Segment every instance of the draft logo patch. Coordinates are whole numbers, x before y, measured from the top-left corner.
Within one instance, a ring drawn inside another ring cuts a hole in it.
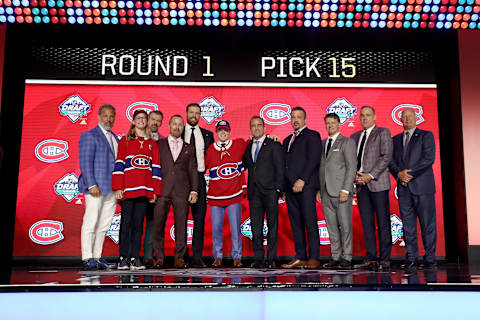
[[[201,108],[201,117],[209,124],[210,124],[216,119],[222,116],[225,112],[225,107],[212,96],[205,98],[199,103],[199,104]]]
[[[339,116],[340,120],[340,124],[344,124],[346,122],[350,119],[354,120],[353,119],[356,114],[357,110],[357,108],[350,103],[346,98],[342,97],[335,100],[327,109],[327,113],[335,113]]]
[[[75,173],[71,173],[64,175],[61,179],[56,182],[54,186],[54,190],[56,194],[62,196],[67,202],[71,202],[79,193],[78,184],[78,178]]]
[[[120,205],[117,205],[117,207],[114,215],[112,221],[111,225],[108,231],[106,232],[106,236],[107,236],[116,244],[120,243],[119,242],[120,223],[121,221],[121,210]]]
[[[241,231],[242,235],[250,239],[251,241],[253,238],[252,230],[251,227],[251,220],[252,219],[248,218],[241,224]],[[263,245],[267,245],[267,240],[266,238],[268,234],[268,228],[267,221],[268,220],[264,219],[263,230],[263,235],[264,239],[263,241]]]
[[[403,223],[401,219],[395,214],[393,214],[389,217],[391,217],[391,224],[392,244],[398,243],[396,242],[401,241],[400,246],[404,246],[405,245],[403,241]]]
[[[83,99],[78,95],[72,95],[60,104],[59,109],[60,114],[67,117],[73,124],[82,117],[87,115],[87,114],[91,109],[91,105],[89,104]]]

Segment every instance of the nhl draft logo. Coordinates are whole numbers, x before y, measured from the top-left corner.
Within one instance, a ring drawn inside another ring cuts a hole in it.
[[[344,124],[347,120],[352,119],[353,121],[353,117],[356,115],[357,109],[357,108],[352,105],[346,98],[342,97],[335,100],[327,109],[327,113],[335,113],[339,116],[340,120],[340,124]]]
[[[329,236],[325,220],[320,220],[322,221],[317,221],[319,233],[320,240],[320,244],[322,245],[326,245],[330,244]]]
[[[193,237],[193,233],[194,225],[193,220],[188,220],[187,223],[187,244],[192,244]],[[170,230],[170,235],[173,241],[175,241],[175,226],[173,225]]]
[[[133,121],[133,115],[136,110],[145,110],[148,114],[152,111],[158,110],[158,106],[156,103],[141,101],[140,102],[136,102],[132,104],[127,108],[126,113],[126,117],[131,121]]]
[[[69,156],[67,152],[68,148],[68,143],[65,141],[53,139],[49,139],[41,142],[36,146],[35,150],[35,154],[37,158],[41,161],[49,163],[53,163],[61,161],[67,159]]]
[[[78,95],[73,95],[60,104],[59,109],[60,114],[67,117],[72,123],[74,123],[83,116],[86,116],[91,109],[91,105],[89,104],[83,99]]]
[[[253,238],[253,236],[251,226],[251,220],[252,219],[248,218],[241,224],[241,231],[242,235],[252,240]],[[267,221],[268,220],[264,219],[263,230],[263,238],[267,237],[268,232],[268,228]],[[262,245],[267,245],[267,241],[265,238]]]
[[[48,220],[43,220],[37,222],[30,227],[29,232],[29,236],[32,241],[38,244],[45,245],[49,245],[60,241],[65,238],[62,233],[63,229],[63,223],[58,221]]]
[[[209,124],[210,124],[216,119],[222,116],[225,112],[225,107],[218,102],[213,96],[205,98],[199,103],[199,104],[201,108],[201,115],[204,120]]]
[[[423,110],[421,106],[409,104],[402,104],[395,107],[392,111],[392,117],[393,121],[399,125],[403,126],[402,122],[401,121],[401,117],[402,111],[408,108],[412,108],[415,111],[416,115],[416,125],[418,125],[423,122],[425,120],[422,115],[423,114]]]
[[[55,193],[58,195],[62,196],[67,202],[71,202],[79,193],[78,186],[78,177],[74,174],[76,173],[69,173],[64,176],[59,180],[55,183],[54,188]]]
[[[291,118],[291,108],[289,105],[277,103],[272,103],[270,104],[264,105],[260,111],[260,116],[267,124],[274,125],[281,125],[289,122]]]
[[[107,236],[116,244],[120,243],[119,242],[120,223],[121,221],[121,210],[119,205],[118,204],[114,215],[112,221],[111,225],[109,229],[106,233],[106,237]]]
[[[400,245],[400,246],[404,246],[404,243],[402,239],[403,237],[403,223],[401,219],[395,214],[391,214],[391,228],[392,240],[392,244],[394,244],[401,240]]]

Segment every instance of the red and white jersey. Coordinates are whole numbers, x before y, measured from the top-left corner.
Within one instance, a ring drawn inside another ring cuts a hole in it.
[[[145,139],[142,137],[127,141],[125,135],[120,141],[118,145],[118,152],[114,170],[112,174],[112,190],[124,190],[124,198],[129,198],[146,197],[152,200],[154,194],[161,196],[161,181],[160,156],[157,142],[152,139]]]
[[[205,159],[205,166],[209,173],[209,186],[207,195],[208,203],[213,206],[219,206],[223,207],[240,202],[247,186],[245,182],[244,171],[242,160],[247,144],[243,139],[227,140],[224,146],[219,142],[216,142],[208,148]]]

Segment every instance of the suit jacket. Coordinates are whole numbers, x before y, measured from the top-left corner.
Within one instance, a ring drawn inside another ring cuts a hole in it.
[[[158,141],[160,156],[162,179],[162,196],[169,197],[178,197],[187,199],[190,192],[193,191],[198,192],[198,183],[197,162],[194,147],[183,141],[182,149],[176,161],[173,161],[173,157],[168,142],[168,138],[165,138]]]
[[[248,196],[250,197],[255,193],[258,188],[260,191],[275,190],[283,190],[283,185],[284,167],[283,152],[281,144],[266,137],[257,156],[257,160],[254,164],[252,157],[252,148],[255,143],[250,143],[246,148],[243,158],[243,164],[246,169],[248,169]]]
[[[411,137],[405,155],[403,146],[404,132],[400,133],[393,138],[393,147],[394,145],[393,158],[389,167],[392,175],[398,182],[398,173],[405,169],[413,169],[408,173],[414,177],[406,186],[414,195],[431,194],[435,193],[435,184],[433,170],[432,166],[435,159],[435,144],[434,137],[432,132],[416,128]],[[406,189],[398,183],[398,187],[397,191],[399,195]]]
[[[390,179],[388,173],[388,167],[392,158],[393,150],[393,145],[391,135],[389,129],[375,126],[372,130],[366,142],[364,147],[362,164],[363,172],[371,174],[374,178],[367,185],[370,191],[375,192],[390,190]],[[363,130],[353,133],[351,137],[354,140],[357,146],[360,144],[360,137],[363,131]]]
[[[320,189],[323,195],[326,191],[330,197],[338,197],[341,190],[347,190],[351,196],[353,193],[353,184],[355,179],[357,163],[356,150],[356,146],[354,141],[340,134],[331,147],[327,158],[325,155],[325,151],[328,141],[328,139],[323,140],[322,157],[319,173]]]
[[[284,190],[291,189],[294,183],[298,179],[302,179],[305,183],[306,186],[316,189],[319,189],[319,181],[318,174],[321,158],[322,143],[320,135],[317,131],[311,130],[306,127],[297,136],[291,146],[289,152],[287,151],[289,142],[292,138],[293,134],[289,135],[283,142],[283,146],[285,158],[285,183]]]
[[[107,139],[101,128],[97,125],[96,127],[83,133],[82,134],[79,141],[79,161],[81,173],[78,183],[80,192],[84,193],[88,192],[88,188],[94,186],[98,186],[102,194],[106,195],[112,192],[112,174],[115,164],[115,156]],[[118,144],[118,137],[112,132],[112,133]]]
[[[204,141],[204,146],[205,144],[204,151],[205,156],[207,151],[207,150],[210,145],[214,143],[214,136],[212,132],[206,129],[199,127],[203,137]],[[181,136],[184,141],[185,134],[185,130],[184,129]]]

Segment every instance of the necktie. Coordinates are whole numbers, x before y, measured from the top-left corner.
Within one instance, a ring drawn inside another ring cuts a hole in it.
[[[108,137],[108,141],[113,153],[115,154],[115,150],[113,138],[113,135],[111,131],[107,131],[108,133],[107,132]]]
[[[254,155],[254,160],[253,158],[254,163],[256,163],[259,151],[259,145],[260,141],[255,141],[256,147]]]
[[[360,144],[360,148],[358,153],[357,156],[357,171],[359,171],[362,166],[363,151],[366,140],[367,135],[367,131],[365,130],[364,130],[362,139]]]
[[[190,145],[193,145],[195,147],[196,142],[194,133],[195,127],[192,127],[191,130]]]
[[[294,132],[288,146],[287,152],[289,152],[292,144],[293,144],[294,141],[299,132],[300,131],[294,131]]]
[[[328,142],[326,150],[326,157],[328,157],[328,154],[330,150],[332,143],[332,138],[330,138],[329,137]]]
[[[409,131],[406,131],[405,134],[405,139],[403,151],[403,155],[404,159],[407,153],[407,148],[409,143],[410,137]]]

